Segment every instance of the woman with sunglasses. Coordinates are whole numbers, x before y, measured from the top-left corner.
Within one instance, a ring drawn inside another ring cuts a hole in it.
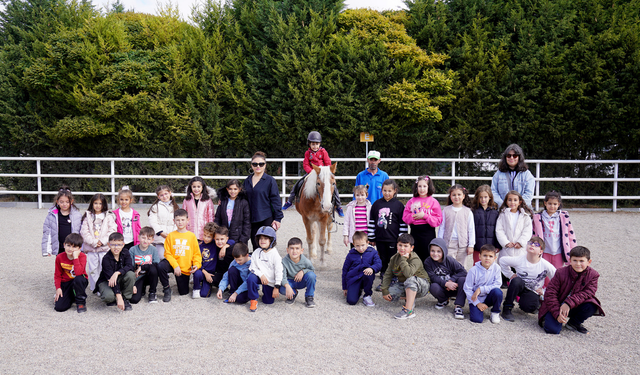
[[[527,207],[531,207],[535,186],[535,178],[528,169],[522,149],[518,144],[511,144],[505,150],[498,164],[498,170],[494,175],[492,181],[491,188],[496,205],[501,206],[508,192],[514,190],[521,194]]]
[[[251,227],[251,241],[254,249],[258,249],[258,245],[255,238],[258,229],[263,226],[270,226],[277,231],[280,227],[280,223],[284,215],[281,209],[281,204],[277,182],[273,177],[265,173],[266,167],[266,154],[258,150],[252,157],[251,162],[252,173],[244,180],[243,188],[248,198],[249,203]]]

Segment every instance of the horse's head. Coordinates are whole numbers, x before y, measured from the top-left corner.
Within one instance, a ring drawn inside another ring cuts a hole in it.
[[[331,212],[333,208],[332,198],[335,188],[335,178],[334,173],[336,169],[337,163],[332,164],[334,165],[320,167],[313,165],[313,167],[315,174],[315,179],[311,177],[311,181],[307,180],[308,188],[306,185],[304,189],[314,189],[313,194],[308,194],[312,191],[305,191],[307,196],[312,196],[317,195],[320,199],[322,211],[327,212]],[[312,182],[315,182],[315,187],[313,186]]]

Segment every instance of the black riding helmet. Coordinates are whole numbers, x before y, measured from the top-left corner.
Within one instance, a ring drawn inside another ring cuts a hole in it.
[[[322,138],[320,133],[316,131],[311,131],[308,136],[308,142],[316,142],[320,143],[322,142]]]

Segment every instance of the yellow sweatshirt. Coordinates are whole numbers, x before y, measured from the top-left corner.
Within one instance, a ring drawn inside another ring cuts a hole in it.
[[[164,243],[165,250],[164,255],[174,269],[179,265],[182,275],[191,275],[190,268],[195,265],[197,268],[201,268],[202,259],[197,238],[194,233],[188,231],[184,233],[173,231],[167,237]]]

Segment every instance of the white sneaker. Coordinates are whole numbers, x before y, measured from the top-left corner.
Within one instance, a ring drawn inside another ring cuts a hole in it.
[[[375,305],[375,303],[373,301],[371,296],[365,296],[363,299],[363,304],[368,307],[374,307]]]
[[[202,297],[200,295],[200,291],[199,289],[197,290],[194,289],[192,294],[192,298],[194,299],[198,299]]]
[[[500,323],[501,319],[500,318],[499,313],[492,312],[491,314],[491,318],[490,318],[492,323],[496,324]]]

